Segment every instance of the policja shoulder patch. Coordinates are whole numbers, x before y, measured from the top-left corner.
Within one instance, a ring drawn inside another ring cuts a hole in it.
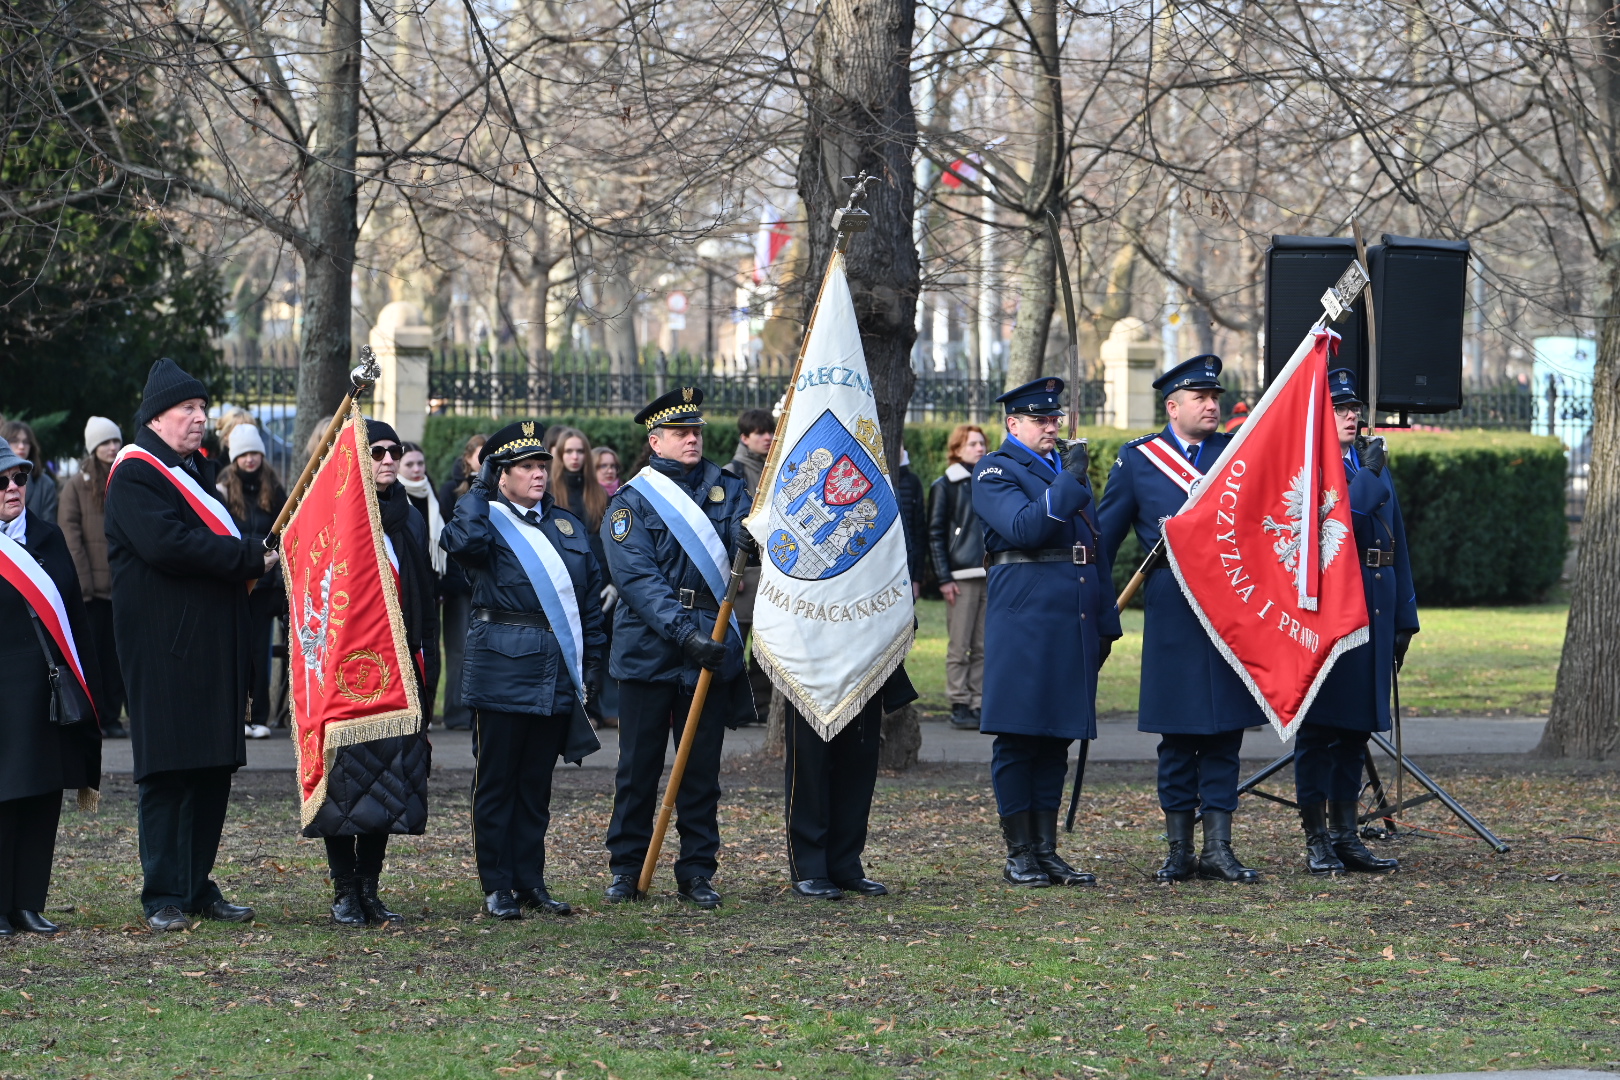
[[[631,511],[627,508],[621,507],[612,514],[610,520],[610,534],[616,542],[623,542],[629,535],[633,520]]]

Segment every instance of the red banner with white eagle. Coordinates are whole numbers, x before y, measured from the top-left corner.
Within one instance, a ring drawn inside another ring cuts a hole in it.
[[[379,517],[365,421],[355,407],[281,535],[282,564],[290,605],[288,658],[303,826],[307,826],[325,801],[328,772],[338,747],[414,733],[420,729],[421,705],[398,597],[398,584]]]
[[[1305,339],[1206,476],[1196,484],[1183,508],[1163,525],[1164,546],[1181,589],[1217,648],[1237,672],[1283,739],[1290,738],[1340,654],[1368,641],[1368,619],[1348,500],[1348,488],[1327,381],[1329,357],[1337,348],[1338,334],[1318,329]]]

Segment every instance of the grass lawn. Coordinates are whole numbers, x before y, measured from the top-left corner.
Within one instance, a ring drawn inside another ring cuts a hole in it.
[[[1425,608],[1419,613],[1423,631],[1416,636],[1401,676],[1401,704],[1407,715],[1455,715],[1482,716],[1545,715],[1551,702],[1563,640],[1568,604],[1489,608]],[[945,602],[926,599],[918,604],[919,639],[906,667],[922,697],[922,707],[929,712],[949,712],[944,671],[946,649]],[[1135,713],[1138,701],[1143,619],[1141,610],[1127,610],[1122,617],[1125,633],[1103,669],[1097,705],[1102,713]]]
[[[290,774],[240,775],[219,873],[228,897],[258,905],[259,922],[156,937],[140,928],[133,802],[127,778],[112,782],[99,815],[65,814],[52,905],[68,929],[60,937],[0,943],[0,1075],[7,1077],[251,1078],[676,1078],[778,1073],[786,1077],[1184,1077],[1240,1080],[1541,1066],[1614,1066],[1620,1059],[1619,775],[1533,772],[1509,759],[1466,771],[1438,766],[1454,792],[1515,844],[1506,857],[1459,838],[1406,839],[1393,846],[1407,868],[1391,878],[1313,879],[1298,870],[1298,830],[1284,808],[1246,803],[1236,831],[1239,852],[1267,873],[1260,886],[1152,885],[1161,831],[1147,766],[1096,766],[1069,854],[1102,875],[1101,889],[1014,890],[1001,885],[993,803],[982,770],[937,768],[881,781],[868,853],[872,872],[896,890],[889,898],[832,904],[799,901],[785,890],[779,765],[727,775],[718,913],[683,910],[666,894],[640,905],[608,908],[597,901],[606,880],[601,841],[610,808],[608,769],[560,771],[549,874],[555,891],[578,905],[575,917],[497,924],[476,915],[464,773],[435,776],[430,833],[392,846],[384,897],[411,919],[399,933],[336,930],[326,922],[324,862],[318,842],[297,839]]]

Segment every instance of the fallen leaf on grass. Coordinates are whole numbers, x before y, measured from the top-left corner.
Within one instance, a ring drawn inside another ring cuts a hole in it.
[[[1382,950],[1381,955],[1386,959],[1391,960],[1395,959],[1394,951],[1392,946],[1387,946]]]
[[[1587,995],[1597,993],[1606,992],[1608,988],[1601,986],[1593,985],[1581,988],[1577,988],[1572,992],[1582,995]]]

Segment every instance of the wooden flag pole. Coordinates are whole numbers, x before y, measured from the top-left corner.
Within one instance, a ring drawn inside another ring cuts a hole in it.
[[[706,667],[701,669],[671,771],[671,775],[639,878],[638,890],[641,895],[648,892],[675,807],[678,794],[715,671]],[[748,557],[747,552],[739,551],[733,560],[726,594],[720,606],[711,639],[723,644],[730,624],[733,606],[741,584]]]
[[[310,486],[321,461],[334,443],[349,412],[356,395],[374,384],[382,373],[370,347],[367,343],[359,348],[359,357],[361,362],[351,373],[351,389],[339,406],[316,448],[308,460],[264,542],[267,549],[274,549],[279,543],[279,537]]]

